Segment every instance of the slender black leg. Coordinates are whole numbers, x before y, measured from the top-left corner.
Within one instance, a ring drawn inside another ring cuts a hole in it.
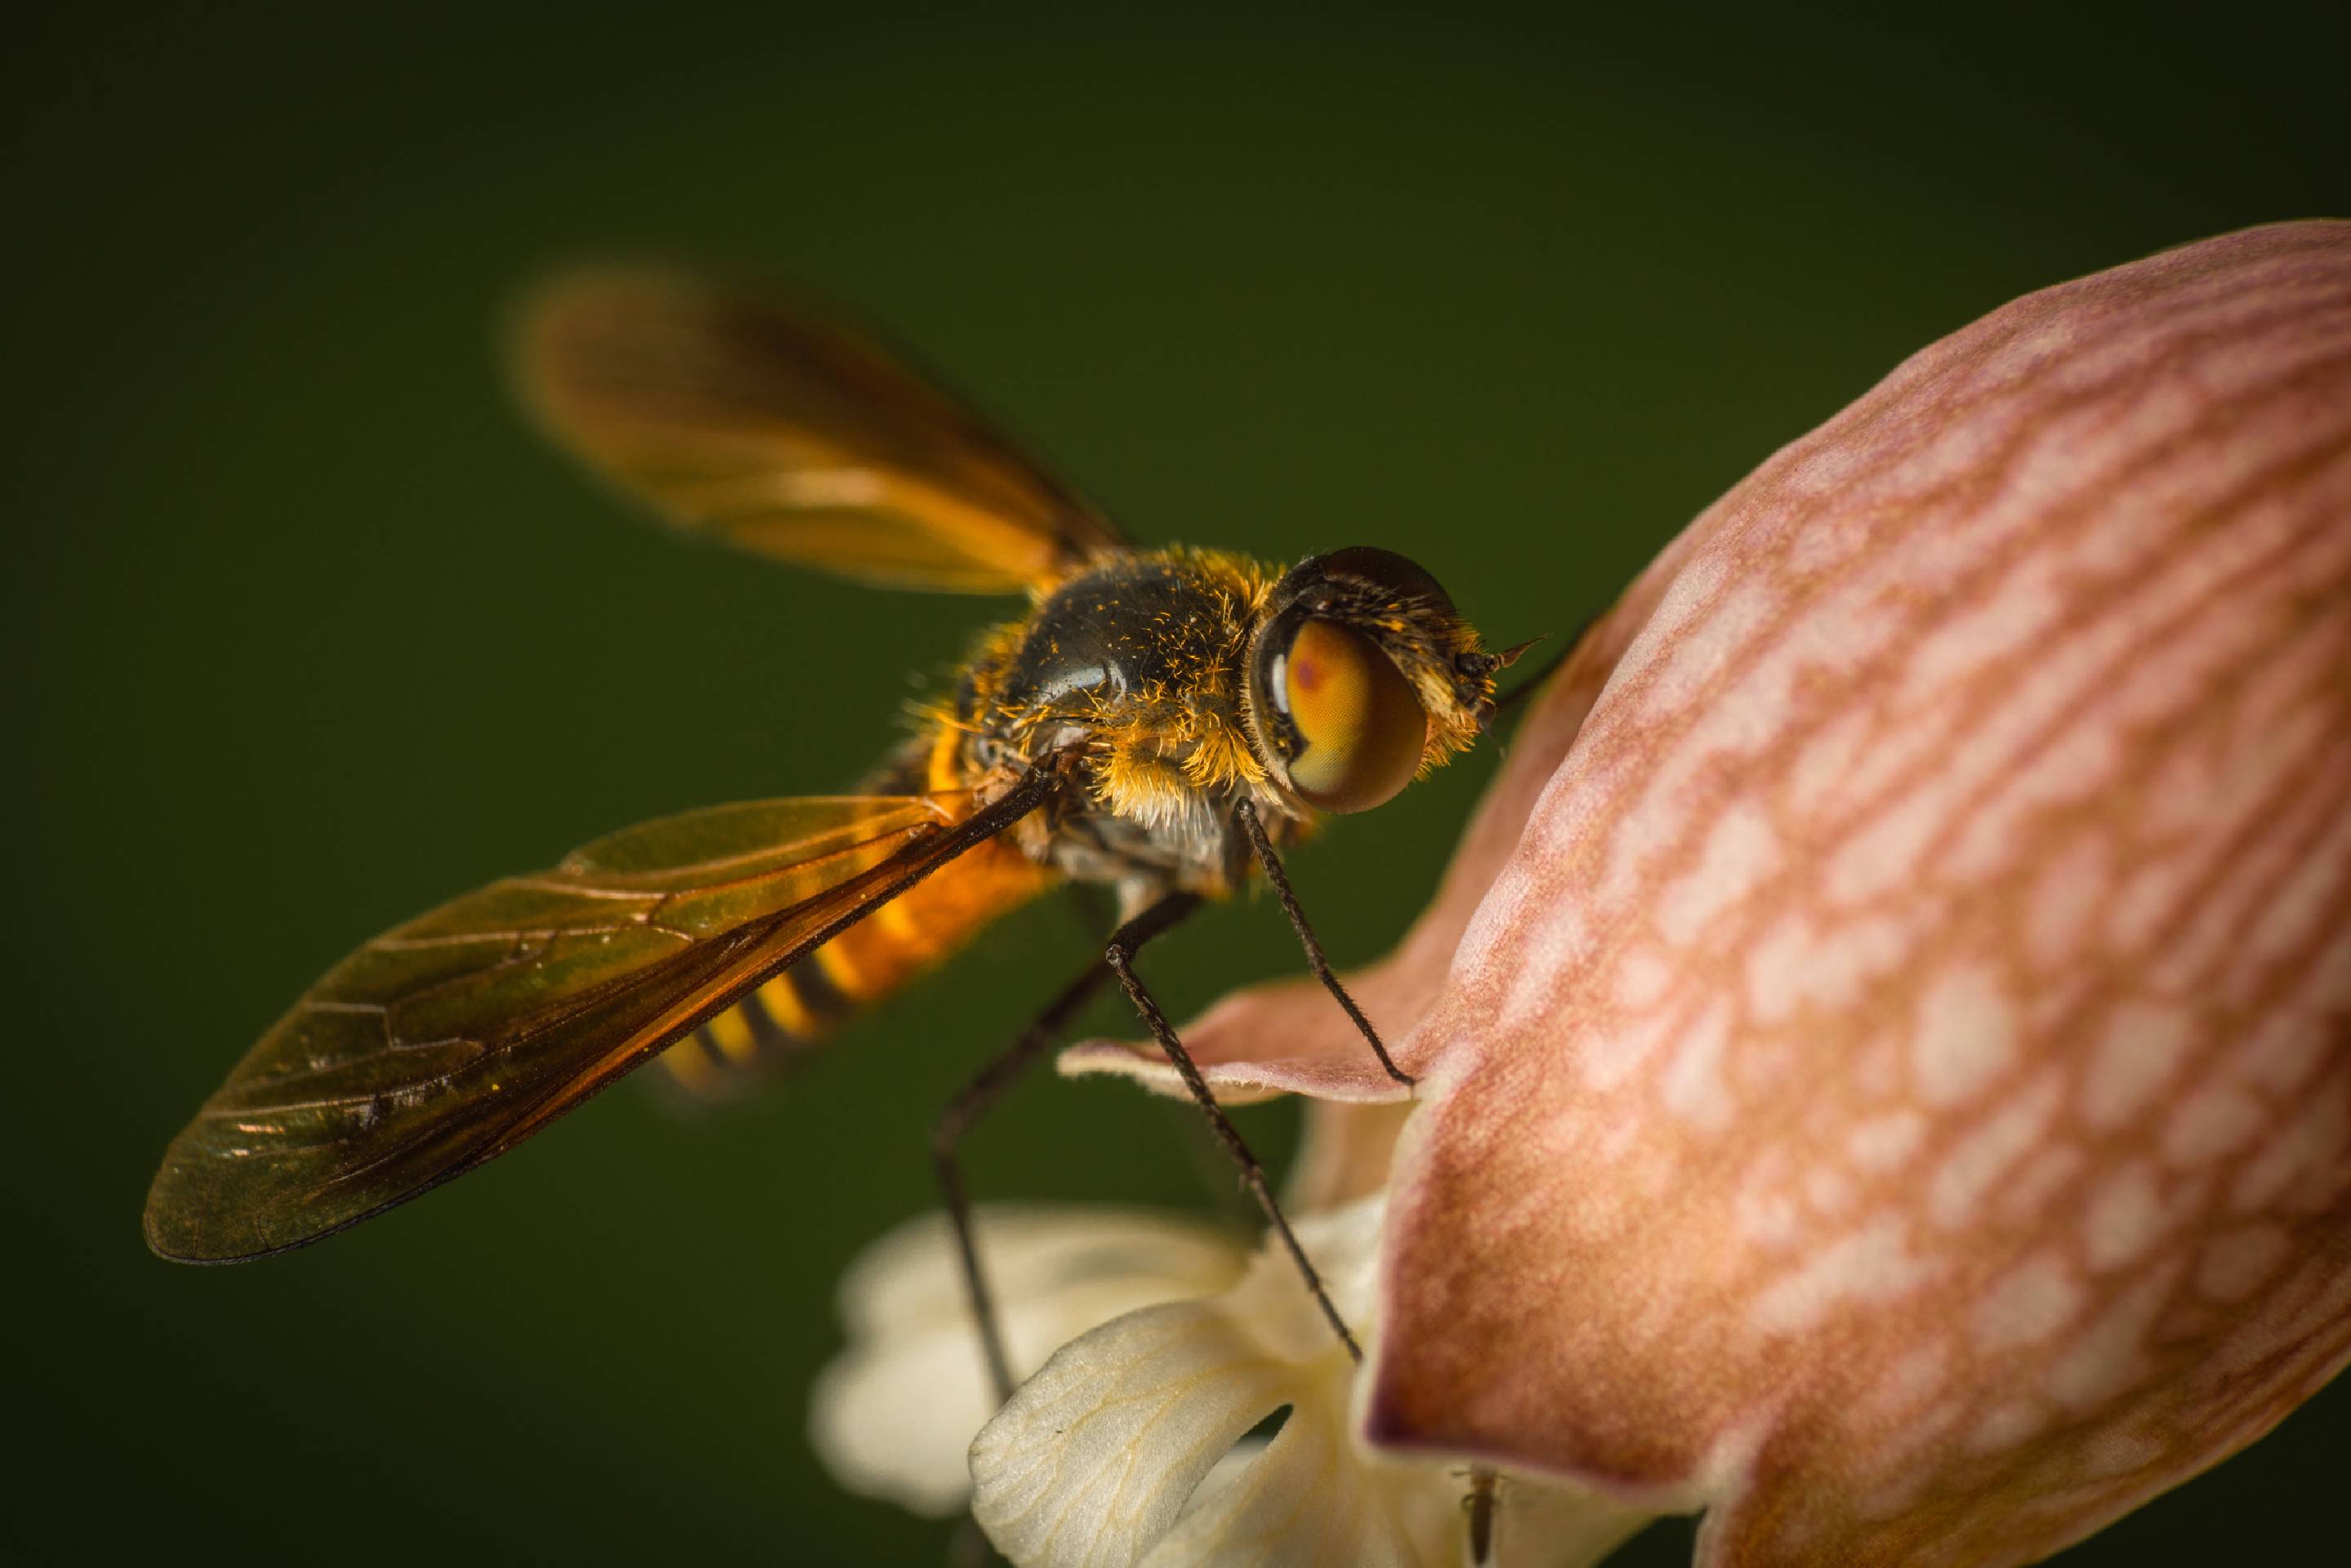
[[[1312,971],[1361,1033],[1388,1075],[1400,1085],[1414,1085],[1417,1080],[1396,1066],[1374,1028],[1336,977],[1298,902],[1280,861],[1252,803],[1243,798],[1236,806],[1236,814],[1303,948]]]
[[[931,1146],[934,1167],[953,1224],[969,1303],[999,1403],[1011,1397],[1014,1382],[995,1305],[978,1254],[957,1153],[960,1141],[981,1115],[1061,1034],[1112,973],[1102,963],[1092,962],[1043,1011],[1009,1048],[987,1064],[963,1087],[934,1125]],[[1138,942],[1157,935],[1198,907],[1196,897],[1180,894],[1159,901],[1120,929],[1122,934],[1139,931]]]
[[[1129,998],[1239,1168],[1243,1184],[1258,1203],[1291,1257],[1320,1309],[1355,1362],[1363,1361],[1362,1350],[1329,1296],[1319,1275],[1280,1209],[1263,1168],[1222,1109],[1176,1032],[1133,970],[1133,957],[1141,945],[1165,927],[1144,929],[1160,905],[1113,932],[1104,955]]]
[[[1493,1469],[1474,1466],[1469,1472],[1470,1490],[1463,1499],[1469,1552],[1468,1561],[1478,1568],[1484,1568],[1491,1560],[1497,1501],[1497,1475]]]

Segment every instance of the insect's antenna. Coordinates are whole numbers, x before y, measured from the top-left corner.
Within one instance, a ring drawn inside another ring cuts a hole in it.
[[[1492,655],[1496,668],[1509,668],[1514,665],[1524,653],[1543,641],[1548,640],[1552,634],[1545,632],[1500,650]]]
[[[1572,659],[1598,618],[1597,615],[1587,616],[1559,649],[1536,670],[1525,676],[1495,701],[1481,727],[1490,731],[1493,720],[1519,706],[1547,683]],[[1526,650],[1547,639],[1547,634],[1503,650],[1504,667],[1515,662]]]

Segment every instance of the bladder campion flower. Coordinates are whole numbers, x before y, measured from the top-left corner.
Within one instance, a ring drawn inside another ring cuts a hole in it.
[[[1583,1482],[1643,1506],[1705,1508],[1701,1563],[2023,1563],[2058,1549],[2256,1438],[2351,1357],[2351,224],[2302,223],[2229,235],[2025,297],[1919,353],[1823,428],[1782,451],[1698,519],[1602,627],[1540,710],[1434,906],[1392,960],[1353,982],[1423,1086],[1395,1158],[1361,1429],[1378,1449]],[[1367,1103],[1396,1092],[1294,983],[1231,998],[1186,1033],[1214,1084]],[[1064,1066],[1167,1077],[1150,1054],[1093,1045]]]

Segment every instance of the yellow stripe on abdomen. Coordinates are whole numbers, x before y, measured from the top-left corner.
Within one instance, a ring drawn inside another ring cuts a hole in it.
[[[754,993],[782,1033],[794,1039],[813,1040],[821,1033],[821,1024],[814,1012],[803,1001],[793,981],[791,971],[787,971],[764,984]]]
[[[757,1043],[750,1024],[739,1007],[711,1020],[703,1032],[716,1047],[719,1054],[726,1061],[738,1064],[748,1064],[757,1054]]]
[[[1009,841],[999,839],[969,852],[812,952],[805,955],[670,1049],[662,1058],[674,1085],[697,1098],[723,1097],[741,1091],[799,1057],[850,1014],[889,995],[965,944],[976,931],[1052,883],[1053,874],[1029,861]]]

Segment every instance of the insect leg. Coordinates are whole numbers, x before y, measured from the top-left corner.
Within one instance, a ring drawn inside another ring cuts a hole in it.
[[[994,1302],[978,1254],[957,1149],[975,1122],[1066,1028],[1111,975],[1105,965],[1091,962],[1039,1015],[1009,1048],[986,1064],[962,1088],[933,1126],[931,1158],[955,1232],[967,1297],[999,1402],[1010,1398],[1014,1383]],[[1161,933],[1199,906],[1196,896],[1176,894],[1148,907],[1127,929],[1147,926],[1146,937]]]
[[[1483,1568],[1491,1559],[1494,1538],[1498,1478],[1494,1470],[1474,1466],[1470,1472],[1470,1490],[1462,1501],[1468,1517],[1468,1561],[1478,1568]]]
[[[1397,1068],[1375,1030],[1332,970],[1290,884],[1283,867],[1252,803],[1244,798],[1236,805],[1236,814],[1302,946],[1314,974],[1359,1030],[1390,1078],[1407,1086],[1416,1084],[1416,1078]]]
[[[933,1125],[931,1138],[932,1163],[954,1231],[969,1305],[998,1402],[1008,1400],[1015,1386],[993,1299],[979,1259],[971,1221],[969,1199],[957,1156],[957,1147],[972,1125],[1057,1036],[1099,989],[1105,973],[1099,965],[1092,965],[1053,1000],[1010,1047],[990,1061],[963,1086]]]
[[[1292,1259],[1322,1312],[1356,1364],[1363,1362],[1362,1349],[1330,1298],[1319,1274],[1292,1231],[1275,1198],[1264,1170],[1221,1107],[1169,1022],[1133,970],[1133,958],[1142,943],[1165,929],[1165,923],[1144,929],[1160,906],[1155,906],[1112,934],[1104,956],[1137,1011],[1240,1170],[1243,1186],[1250,1192]]]

